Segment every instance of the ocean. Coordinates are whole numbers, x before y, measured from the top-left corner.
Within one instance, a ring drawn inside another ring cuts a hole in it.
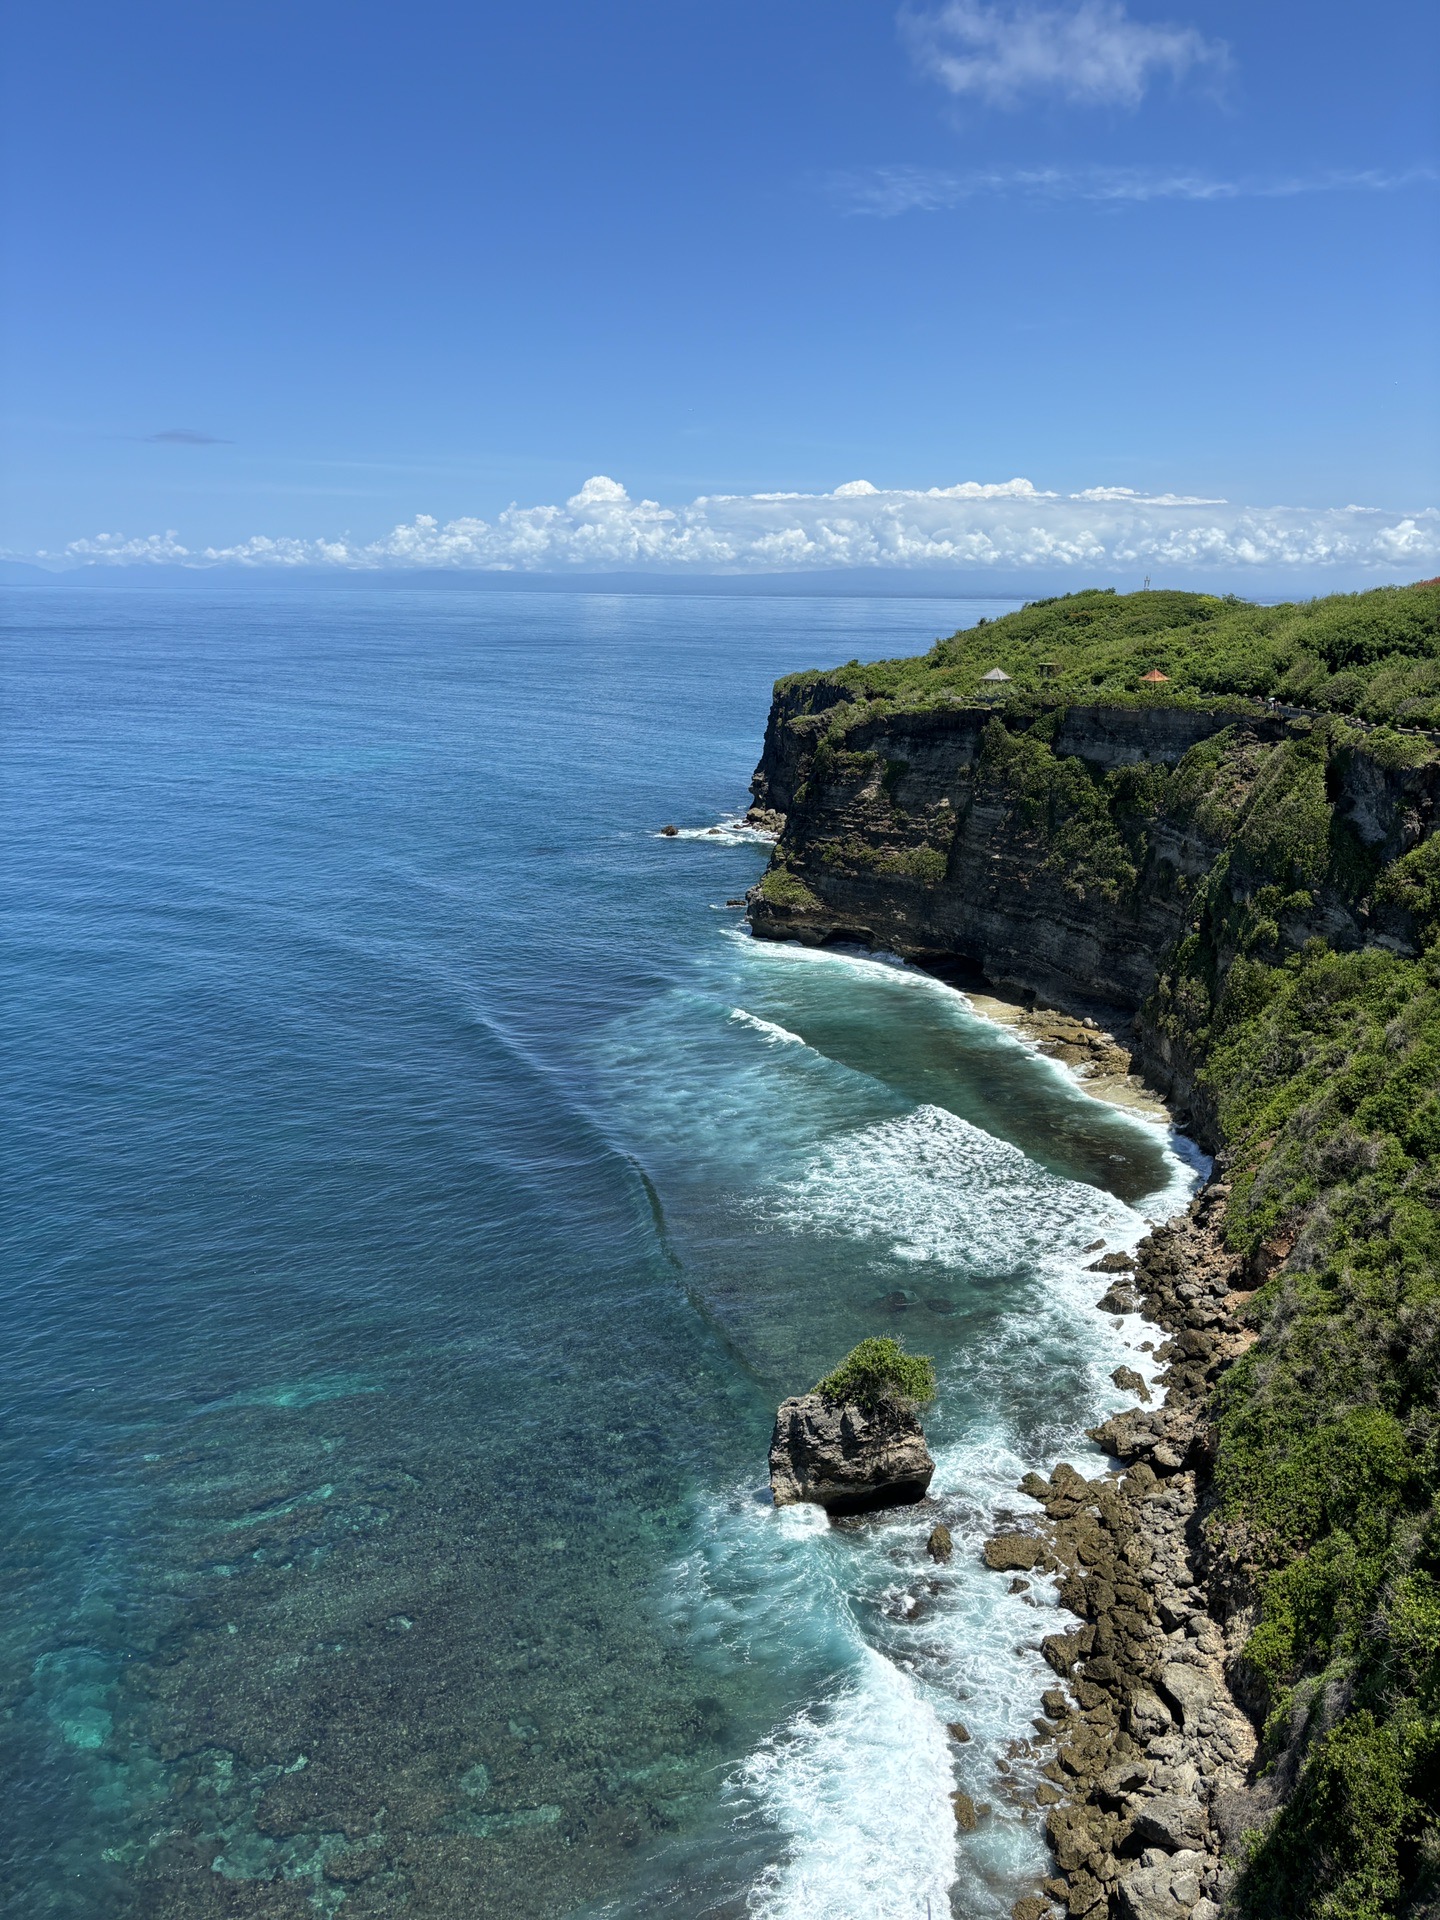
[[[1027,1738],[1049,1675],[1038,1642],[1059,1623],[1052,1592],[986,1571],[978,1549],[1028,1468],[1099,1461],[1083,1430],[1126,1399],[1108,1381],[1120,1361],[1153,1372],[1141,1325],[1095,1314],[1089,1247],[1126,1247],[1188,1200],[1197,1156],[1156,1121],[1103,1104],[954,990],[890,958],[754,942],[734,904],[765,867],[767,844],[740,824],[774,677],[800,667],[920,651],[995,602],[263,589],[11,594],[5,633],[5,1217],[3,1383],[3,1912],[32,1920],[396,1914],[431,1920],[759,1915],[768,1920],[985,1920],[1006,1914],[1046,1861]],[[764,1462],[775,1407],[876,1331],[935,1356],[941,1393],[928,1419],[938,1504],[830,1526],[816,1510],[771,1508]],[[937,1516],[957,1541],[945,1567],[923,1552]],[[983,1807],[973,1833],[956,1828],[957,1787]]]

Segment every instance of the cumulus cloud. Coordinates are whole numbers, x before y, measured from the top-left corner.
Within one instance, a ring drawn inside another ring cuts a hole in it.
[[[1083,0],[1075,7],[1045,7],[1017,0],[986,6],[979,0],[948,0],[933,11],[901,13],[901,27],[921,68],[951,92],[1001,107],[1015,107],[1026,95],[1052,93],[1082,105],[1138,106],[1156,75],[1179,79],[1197,69],[1220,75],[1229,62],[1225,43],[1207,40],[1195,28],[1133,20],[1119,0]]]
[[[1385,193],[1440,183],[1440,169],[1425,164],[1403,169],[1325,170],[1287,175],[1224,177],[1189,168],[1044,167],[979,169],[960,172],[900,165],[832,174],[825,183],[834,199],[849,212],[890,218],[911,211],[941,211],[984,196],[1117,206],[1162,201],[1209,203],[1253,199],[1284,199],[1324,193]]]
[[[631,498],[620,482],[596,475],[562,505],[511,506],[492,519],[420,516],[372,542],[258,536],[230,546],[190,548],[173,531],[137,538],[102,533],[40,558],[73,565],[279,568],[436,569],[545,573],[639,571],[735,575],[871,567],[1074,577],[1162,569],[1181,572],[1372,570],[1440,570],[1440,510],[1390,511],[1353,506],[1334,508],[1249,507],[1197,496],[1143,493],[1113,484],[1067,494],[1038,490],[1029,480],[969,481],[927,490],[884,489],[857,478],[824,493],[710,494],[678,508]]]

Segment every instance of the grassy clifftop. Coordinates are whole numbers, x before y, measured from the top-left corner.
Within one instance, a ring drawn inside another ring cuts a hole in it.
[[[908,707],[993,694],[981,677],[996,667],[1012,677],[1003,697],[1054,704],[1099,699],[1108,703],[1156,700],[1217,704],[1272,697],[1298,706],[1351,715],[1370,722],[1426,727],[1440,726],[1440,581],[1271,607],[1195,593],[1150,590],[1124,596],[1105,589],[1041,601],[941,641],[925,656],[791,676],[780,688],[798,691],[821,683],[851,700],[894,701]],[[1140,677],[1155,669],[1169,676],[1166,684],[1146,687]]]

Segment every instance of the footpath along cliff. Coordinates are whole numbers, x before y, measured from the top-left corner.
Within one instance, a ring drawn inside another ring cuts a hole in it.
[[[1048,1694],[1044,1804],[1057,1871],[1020,1913],[1209,1920],[1220,1914],[1365,1920],[1440,1912],[1440,937],[1440,582],[1275,608],[1179,593],[1069,595],[953,636],[922,658],[792,676],[778,684],[754,788],[756,816],[781,829],[770,868],[747,904],[759,937],[881,945],[970,983],[1067,1009],[1111,1029],[1217,1160],[1215,1180],[1186,1218],[1154,1234],[1100,1304],[1143,1308],[1166,1332],[1166,1397],[1096,1431],[1117,1472],[1026,1481],[1044,1516],[990,1550],[992,1566],[1050,1568],[1077,1625],[1045,1647],[1063,1687]]]

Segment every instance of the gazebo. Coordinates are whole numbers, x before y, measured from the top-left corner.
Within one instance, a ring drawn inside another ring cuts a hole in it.
[[[981,676],[981,682],[994,684],[1010,682],[1013,677],[996,666]]]
[[[1163,683],[1168,683],[1169,676],[1157,669],[1152,669],[1141,676],[1141,683],[1156,685]]]

